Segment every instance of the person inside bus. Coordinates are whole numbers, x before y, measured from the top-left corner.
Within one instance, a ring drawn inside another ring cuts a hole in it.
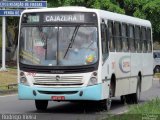
[[[73,46],[69,53],[68,58],[69,59],[70,59],[72,63],[68,63],[70,64],[83,65],[92,64],[97,58],[97,43],[95,38],[97,37],[94,38],[93,34],[87,34],[83,33],[83,36],[81,32],[79,32],[75,39]]]
[[[32,34],[33,46],[33,51],[34,55],[38,58],[37,59],[41,60],[44,59],[45,54],[45,50],[43,46],[44,46],[44,42],[41,37],[40,34],[40,30],[39,32],[38,27],[34,27],[32,30]]]

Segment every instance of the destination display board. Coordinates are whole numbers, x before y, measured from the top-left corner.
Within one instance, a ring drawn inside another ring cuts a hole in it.
[[[96,13],[88,13],[80,12],[82,13],[78,12],[44,12],[42,13],[25,13],[23,14],[22,23],[29,23],[42,22],[47,24],[48,23],[67,23],[65,22],[70,23],[96,23],[97,21],[97,17]]]

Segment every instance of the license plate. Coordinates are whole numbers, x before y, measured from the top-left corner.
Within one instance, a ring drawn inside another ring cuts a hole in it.
[[[65,97],[63,96],[52,96],[51,99],[54,100],[65,100]]]

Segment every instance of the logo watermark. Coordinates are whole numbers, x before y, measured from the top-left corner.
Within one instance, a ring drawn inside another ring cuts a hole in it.
[[[143,114],[142,116],[142,120],[158,120],[158,115],[156,114]]]
[[[35,114],[1,114],[1,120],[37,120],[37,115]]]

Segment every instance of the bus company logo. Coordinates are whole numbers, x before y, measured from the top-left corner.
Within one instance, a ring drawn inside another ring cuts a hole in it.
[[[119,66],[120,70],[124,73],[129,73],[130,71],[130,56],[124,56],[120,58],[119,61]]]
[[[61,77],[60,79],[60,76],[56,76],[56,81],[60,81]]]
[[[53,74],[63,74],[65,72],[61,70],[51,70],[50,72]]]

